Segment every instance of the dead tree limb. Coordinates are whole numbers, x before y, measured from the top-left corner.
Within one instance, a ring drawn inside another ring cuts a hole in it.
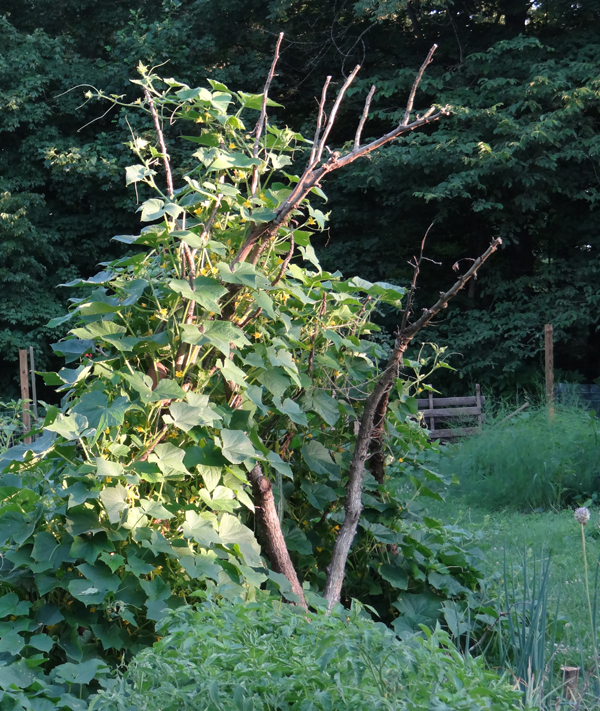
[[[306,610],[307,605],[301,585],[287,548],[276,509],[271,483],[264,475],[260,465],[256,465],[250,472],[248,476],[252,486],[254,503],[256,511],[256,516],[261,527],[261,539],[263,550],[274,571],[283,574],[290,582],[292,590],[299,598],[299,604]]]
[[[440,294],[440,298],[430,309],[426,309],[416,322],[399,331],[396,337],[395,344],[386,366],[371,392],[366,399],[348,475],[345,502],[345,517],[337,536],[327,574],[324,595],[330,611],[340,600],[346,563],[357,528],[362,508],[362,483],[378,406],[384,394],[390,390],[398,373],[405,352],[413,337],[432,320],[463,287],[503,242],[498,237],[490,245],[486,252],[476,259],[470,269],[456,281],[449,290]]]
[[[274,56],[271,66],[264,88],[260,115],[254,131],[255,135],[255,139],[252,153],[254,158],[258,157],[260,149],[260,140],[266,124],[267,106],[269,89],[275,74],[276,67],[280,54],[280,49],[284,34],[282,31],[279,35],[275,50]],[[257,191],[259,174],[258,170],[258,166],[254,165],[253,170],[251,189],[251,195],[255,196]]]
[[[317,128],[309,162],[298,182],[290,194],[276,210],[274,219],[269,222],[255,225],[251,230],[231,264],[246,261],[256,244],[270,239],[277,234],[278,229],[288,222],[292,213],[306,197],[312,188],[318,185],[327,174],[344,167],[367,155],[402,135],[439,120],[443,116],[449,114],[450,108],[446,106],[438,110],[433,105],[423,116],[416,116],[411,123],[410,118],[417,90],[425,70],[431,61],[437,45],[433,45],[416,77],[410,92],[402,122],[386,134],[364,145],[360,145],[360,134],[358,129],[352,149],[343,155],[335,150],[323,161],[323,156],[329,136],[344,95],[360,68],[358,65],[349,76],[339,91],[328,118],[325,123],[325,103],[330,77],[327,78],[322,94],[317,119]],[[324,122],[326,126],[320,131]],[[357,136],[359,142],[356,146]]]
[[[368,116],[370,105],[376,89],[376,85],[372,85],[372,86],[367,97],[355,136],[354,143],[354,150],[358,149],[360,145],[361,136],[363,128]]]
[[[167,185],[167,193],[169,198],[172,199],[174,195],[174,187],[169,157],[164,136],[156,108],[150,91],[146,88],[144,88],[144,93],[150,108],[158,138],[162,154],[165,170]]]
[[[369,448],[369,470],[380,486],[384,483],[385,473],[385,458],[384,449],[385,419],[389,402],[389,396],[393,381],[389,387],[382,395],[376,409],[373,427],[373,433]],[[431,223],[426,231],[421,244],[419,257],[414,257],[412,262],[408,262],[413,268],[413,277],[408,292],[406,308],[404,309],[400,328],[402,332],[407,326],[409,317],[412,312],[417,286],[417,282],[420,271],[421,264],[423,260],[425,243],[434,223]]]

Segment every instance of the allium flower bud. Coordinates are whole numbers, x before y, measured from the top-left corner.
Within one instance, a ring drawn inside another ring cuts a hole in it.
[[[588,508],[584,507],[580,507],[575,510],[574,516],[578,523],[582,525],[586,525],[590,518],[590,512]]]

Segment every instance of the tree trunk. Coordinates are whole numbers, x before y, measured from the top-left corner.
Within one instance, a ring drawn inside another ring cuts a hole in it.
[[[263,551],[275,572],[283,574],[289,581],[293,591],[299,598],[299,604],[307,610],[307,604],[304,597],[303,590],[290,557],[281,528],[275,505],[271,482],[264,475],[260,465],[256,465],[248,475],[252,486],[256,515],[261,527],[261,540]]]
[[[374,419],[372,437],[369,449],[370,453],[369,462],[369,470],[379,485],[383,485],[385,476],[385,456],[383,448],[383,440],[385,432],[385,417],[389,403],[390,387],[382,396],[377,406]]]
[[[356,532],[362,508],[362,482],[365,469],[365,465],[373,435],[374,422],[380,403],[386,394],[390,391],[398,371],[399,364],[412,337],[406,338],[399,337],[383,374],[370,395],[366,399],[353,456],[348,475],[345,503],[345,517],[335,542],[331,561],[327,569],[327,577],[324,593],[329,612],[340,600],[347,558]]]

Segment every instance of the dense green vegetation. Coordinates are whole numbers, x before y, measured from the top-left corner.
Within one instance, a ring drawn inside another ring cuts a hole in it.
[[[541,674],[529,684],[534,695],[541,687],[548,696],[543,703],[549,706],[555,702],[554,690],[560,692],[562,666],[573,666],[582,669],[579,688],[584,695],[581,704],[582,708],[595,708],[597,704],[597,688],[593,679],[594,647],[598,649],[598,630],[590,623],[585,582],[585,568],[581,544],[581,532],[572,510],[523,513],[509,510],[490,512],[486,507],[470,503],[460,495],[449,498],[443,505],[432,504],[432,513],[442,518],[446,524],[454,523],[476,534],[484,556],[482,560],[489,598],[497,600],[499,608],[506,613],[524,603],[528,606],[545,595],[547,599],[546,614],[537,626],[536,635],[544,628],[547,636],[541,645],[543,653],[539,654]],[[595,612],[599,593],[597,571],[600,554],[599,511],[595,506],[591,511],[591,519],[585,528],[590,593]],[[541,573],[544,561],[549,561],[549,571],[545,583]],[[515,584],[515,591],[505,592],[505,580]],[[529,595],[525,590],[525,576],[529,584]]]
[[[16,398],[17,348],[34,345],[48,401],[32,443],[18,442],[16,410],[9,404],[0,414],[0,708],[40,710],[211,708],[388,709],[551,707],[560,701],[560,664],[581,665],[581,704],[594,707],[600,697],[597,655],[598,531],[585,508],[598,502],[598,419],[577,407],[534,408],[508,420],[489,414],[482,435],[446,448],[429,442],[417,411],[416,394],[435,386],[464,395],[465,380],[483,383],[491,394],[536,389],[544,323],[555,324],[557,380],[598,379],[598,199],[600,2],[508,0],[363,0],[330,4],[312,0],[144,0],[132,8],[129,2],[6,0],[0,20],[0,290],[0,395]],[[363,65],[330,125],[311,144],[324,77],[333,75],[327,112],[333,118],[332,99],[357,63]],[[439,45],[412,107],[405,107],[414,75],[434,42]],[[261,95],[278,32],[286,32],[268,100]],[[406,134],[357,159],[355,150],[394,127]],[[426,232],[419,283],[407,289]],[[354,134],[372,83],[376,91],[363,116],[362,143]],[[420,328],[439,313],[447,314],[423,334]],[[566,506],[582,506],[575,521]]]
[[[484,667],[482,658],[465,661],[457,651],[446,633],[439,629],[401,643],[383,624],[375,624],[357,607],[338,616],[303,615],[289,607],[267,602],[245,605],[225,603],[205,602],[195,610],[182,609],[170,617],[161,631],[166,635],[153,649],[141,653],[118,682],[94,700],[93,709],[108,711],[160,708],[166,711],[201,709],[313,709],[317,711],[380,709],[428,709],[442,705],[457,711],[488,708],[500,711],[515,708],[520,696],[507,679],[502,680]]]
[[[460,478],[460,492],[467,503],[494,511],[505,508],[513,508],[525,511],[573,506],[588,499],[598,500],[598,464],[600,457],[600,430],[597,417],[593,413],[575,406],[567,407],[559,406],[549,412],[545,407],[531,408],[505,421],[505,409],[494,417],[489,415],[482,435],[467,440],[458,447],[452,449],[439,463],[439,471],[445,474],[456,473]]]
[[[427,465],[436,450],[418,421],[414,391],[434,364],[426,356],[412,363],[413,378],[400,377],[393,358],[402,353],[412,324],[387,347],[368,339],[378,329],[371,318],[381,306],[401,310],[405,288],[322,271],[311,244],[311,227],[325,218],[307,197],[327,200],[321,186],[308,186],[283,170],[305,156],[307,140],[291,129],[259,124],[254,138],[245,126],[270,105],[266,96],[231,92],[222,82],[196,88],[155,74],[139,64],[142,100],[129,106],[143,117],[129,145],[138,163],[126,167],[126,182],[154,194],[141,204],[141,234],[115,237],[132,248],[130,255],[103,264],[103,270],[88,279],[74,279],[65,286],[78,290],[70,311],[50,324],[70,329],[54,346],[68,365],[43,377],[63,396],[61,407],[49,407],[31,442],[24,441],[0,454],[0,550],[2,555],[0,613],[5,633],[0,683],[12,705],[72,708],[77,697],[86,702],[117,666],[157,640],[156,623],[170,611],[207,594],[249,602],[261,587],[305,610],[325,604],[328,612],[356,597],[404,636],[415,634],[422,622],[433,623],[442,602],[463,598],[479,586],[479,555],[466,533],[428,517],[422,499],[439,498],[446,481]],[[170,116],[167,131],[185,135],[191,149],[178,165],[168,159],[160,117]],[[382,394],[381,454],[391,467],[365,471]],[[290,261],[296,244],[310,269]]]
[[[356,164],[329,185],[332,212],[329,232],[316,246],[326,269],[404,284],[411,278],[407,264],[432,221],[426,254],[443,265],[424,264],[418,306],[425,306],[451,272],[454,261],[478,254],[492,233],[503,237],[505,249],[493,268],[455,302],[434,335],[437,343],[448,346],[463,377],[501,389],[531,384],[537,377],[543,323],[554,322],[560,379],[597,379],[598,227],[597,209],[598,90],[595,60],[599,45],[597,0],[574,4],[559,0],[532,5],[524,0],[480,0],[323,3],[312,0],[145,0],[132,8],[128,2],[97,3],[80,0],[29,2],[5,1],[0,29],[4,56],[0,65],[0,135],[5,147],[0,158],[0,238],[1,270],[0,339],[4,397],[14,393],[16,347],[35,345],[40,366],[46,368],[58,335],[45,327],[48,319],[61,313],[69,294],[56,285],[95,273],[97,263],[117,255],[107,241],[113,234],[135,232],[134,197],[125,188],[121,172],[127,163],[127,115],[136,130],[135,116],[85,100],[86,85],[92,84],[108,94],[132,96],[127,83],[140,59],[151,67],[168,61],[168,73],[196,84],[204,75],[256,92],[263,86],[277,32],[286,31],[273,97],[285,105],[276,120],[313,132],[316,100],[327,73],[337,82],[358,62],[364,64],[351,101],[342,111],[331,141],[336,146],[353,137],[354,119],[372,82],[377,88],[365,135],[375,135],[402,113],[402,97],[433,41],[439,44],[435,62],[424,81],[422,100],[454,105],[453,117],[413,137],[409,144],[391,145],[371,160]],[[446,390],[465,391],[457,378],[439,381]],[[392,331],[395,316],[384,311],[379,318]]]

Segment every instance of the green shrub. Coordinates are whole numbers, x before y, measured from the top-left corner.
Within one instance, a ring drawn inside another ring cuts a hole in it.
[[[402,643],[383,625],[365,618],[356,607],[340,616],[306,615],[289,606],[273,603],[236,604],[224,601],[218,604],[208,601],[195,610],[181,608],[162,624],[167,635],[152,648],[140,653],[111,689],[100,692],[90,704],[93,711],[181,711],[193,709],[231,711],[273,709],[332,710],[337,709],[470,709],[510,709],[518,705],[519,694],[494,673],[486,669],[481,659],[464,660],[440,628]]]
[[[492,509],[512,507],[524,510],[569,505],[583,498],[597,498],[599,489],[598,464],[600,456],[599,423],[593,413],[574,407],[558,407],[551,417],[545,408],[529,411],[503,422],[499,416],[485,426],[481,435],[469,438],[447,449],[439,464],[439,471],[456,475],[460,481],[460,492],[469,504],[479,505]]]

